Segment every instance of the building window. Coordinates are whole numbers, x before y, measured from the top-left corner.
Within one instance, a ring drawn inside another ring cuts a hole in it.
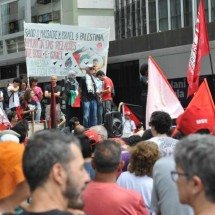
[[[168,11],[167,0],[161,0],[158,2],[159,18],[159,29],[160,31],[164,31],[168,30]]]
[[[1,79],[6,79],[13,78],[17,77],[17,72],[16,74],[17,68],[17,66],[15,65],[10,65],[6,67],[1,67],[0,70],[1,75]]]
[[[137,1],[137,31],[138,35],[141,35],[141,6],[140,1]]]
[[[170,1],[171,15],[171,29],[176,29],[181,28],[181,4],[179,0],[172,0]]]
[[[190,26],[192,26],[192,2],[191,0],[187,1],[188,0],[183,0],[184,10],[184,25],[185,27]]]
[[[146,34],[147,33],[146,26],[146,6],[145,1],[142,1],[140,0],[142,5],[141,7],[142,17],[142,22],[143,34]]]
[[[136,27],[136,21],[135,16],[137,12],[135,6],[135,2],[136,1],[132,0],[132,22],[133,36],[137,36],[136,33],[136,29],[137,25]]]
[[[2,35],[5,35],[15,33],[21,31],[23,31],[23,23],[25,15],[25,1],[21,0],[17,0],[19,1],[15,1],[8,3],[0,5],[1,15],[1,23],[2,23],[1,27]]]
[[[129,2],[130,1],[126,1],[126,5],[127,15],[127,36],[128,38],[132,36],[132,19],[131,6]]]
[[[211,11],[212,9],[211,13],[211,17],[212,21],[215,21],[215,1],[211,1]]]
[[[156,4],[155,0],[148,0],[149,10],[149,23],[150,33],[152,33],[157,32],[156,27]]]
[[[15,38],[6,40],[7,53],[9,54],[18,52],[23,51],[25,50],[24,45],[24,38],[22,37],[19,37]]]

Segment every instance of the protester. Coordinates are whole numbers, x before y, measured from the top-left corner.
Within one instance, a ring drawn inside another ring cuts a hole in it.
[[[174,157],[176,164],[176,171],[171,171],[172,178],[177,184],[179,194],[179,198],[181,203],[190,205],[194,210],[194,215],[208,215],[215,214],[215,183],[214,185],[215,171],[214,167],[215,159],[215,137],[210,135],[204,135],[194,134],[196,135],[191,135],[179,141],[179,142],[176,146]]]
[[[136,135],[136,132],[135,135],[133,135],[127,138],[124,138],[127,145],[131,146],[130,147],[134,146],[138,143],[142,141],[142,138],[140,136]]]
[[[53,88],[55,99],[56,97],[56,107],[57,121],[60,121],[61,116],[60,101],[59,97],[60,97],[62,91],[60,86],[58,85],[57,84],[57,76],[53,75],[51,77],[51,84],[47,85],[45,88],[45,92],[44,94],[47,99],[46,114],[46,119],[48,123],[49,128],[50,126],[51,121],[50,110],[51,98],[51,94],[52,88]]]
[[[152,138],[153,136],[151,130],[152,129],[148,129],[144,131],[142,138],[143,142],[145,140],[148,140]]]
[[[34,93],[34,100],[36,101],[37,105],[37,107],[35,119],[37,123],[39,123],[41,118],[41,113],[42,109],[41,105],[41,101],[43,97],[43,93],[41,88],[38,85],[37,87],[38,81],[36,78],[31,78],[30,81],[30,86]]]
[[[77,80],[76,79],[76,72],[72,70],[70,70],[67,76],[67,80],[66,80],[64,93],[66,98],[66,126],[70,125],[69,124],[69,120],[73,117],[80,117],[80,107],[74,107],[74,103],[76,98],[79,94],[79,84]]]
[[[24,146],[13,141],[1,141],[0,144],[0,155],[1,153],[0,160],[0,182],[1,186],[0,191],[0,213],[14,214],[15,210],[15,208],[28,198],[30,194],[28,186],[25,180],[22,169],[22,158],[24,150]]]
[[[9,99],[9,109],[13,111],[15,111],[18,106],[20,106],[19,89],[20,91],[21,80],[20,78],[16,78],[14,79],[12,84],[10,83],[7,88],[7,91]]]
[[[112,102],[113,98],[112,97],[112,93],[114,89],[114,86],[112,80],[108,77],[106,76],[104,72],[100,70],[100,71],[97,72],[96,75],[101,81],[103,81],[102,98],[103,107],[104,113],[105,114],[112,111]]]
[[[175,163],[173,157],[174,156],[168,156],[160,159],[156,162],[153,168],[153,188],[151,205],[153,212],[154,210],[157,214],[172,215],[193,215],[192,209],[190,207],[180,204],[178,194],[177,188],[176,184],[172,181],[171,176],[171,171],[175,169]]]
[[[135,135],[140,135],[138,136],[142,137],[144,132],[144,128],[143,123],[139,123],[136,127],[136,131]]]
[[[153,136],[154,137],[148,140],[154,142],[158,145],[160,152],[161,156],[165,156],[172,155],[176,144],[178,140],[172,138],[167,135],[170,130],[172,121],[170,115],[167,113],[163,111],[156,111],[152,113],[149,124],[151,127],[151,131]]]
[[[26,120],[22,120],[20,121],[12,128],[10,129],[12,130],[19,134],[20,135],[19,138],[19,142],[22,143],[26,144],[26,139],[28,135],[29,127],[28,121]]]
[[[97,144],[95,142],[90,140],[87,135],[78,135],[77,138],[79,139],[81,146],[82,153],[84,160],[84,166],[86,170],[89,175],[91,180],[93,180],[95,177],[95,171],[92,166],[92,156],[94,148],[93,145]]]
[[[19,94],[20,102],[22,102],[24,98],[24,95],[28,87],[27,81],[26,80],[22,80],[21,83]]]
[[[92,126],[97,125],[97,93],[96,95],[97,88],[96,90],[95,78],[91,75],[95,72],[94,71],[93,65],[89,64],[86,69],[86,76],[84,77],[82,77],[80,84],[81,94],[81,98],[83,109],[83,125],[85,128],[89,128]]]
[[[120,160],[121,153],[121,149],[119,144],[110,140],[106,140],[96,145],[94,156],[92,161],[96,172],[95,180],[90,182],[84,192],[84,201],[85,203],[84,210],[86,214],[101,215],[101,214],[122,215],[124,214],[129,215],[134,215],[138,214],[144,215],[148,214],[147,210],[142,199],[140,195],[136,192],[119,187],[115,182],[119,171],[121,171],[123,164]]]
[[[143,121],[145,125],[145,121],[146,105],[147,100],[148,84],[148,64],[145,64],[145,63],[141,65],[140,70],[140,92],[141,90],[140,95],[140,103],[143,109],[143,116],[144,118]]]
[[[34,120],[36,111],[37,111],[37,104],[35,100],[34,99],[34,95],[35,97],[34,91],[30,89],[29,89],[25,91],[22,102],[21,101],[22,113],[22,118],[27,120],[30,121]]]
[[[152,169],[154,165],[154,164],[159,158],[159,152],[158,148],[156,144],[152,142],[142,142],[144,141],[140,142],[134,147],[129,151],[131,151],[131,155],[130,162],[128,167],[128,171],[122,173],[117,180],[117,184],[127,189],[130,189],[136,191],[141,194],[148,209],[149,211],[151,207],[151,196],[153,184],[152,173]]]
[[[106,128],[102,125],[96,125],[98,126],[93,126],[89,129],[92,130],[96,131],[96,132],[101,138],[101,140],[106,140],[108,137],[108,133]]]
[[[93,80],[95,80],[97,97],[97,124],[100,125],[103,123],[103,106],[102,95],[103,85],[103,81],[98,78],[97,75],[96,70],[94,65],[94,71],[92,75],[93,75],[95,79]]]
[[[131,117],[131,112],[129,111],[125,111],[122,123],[123,123],[123,132],[122,137],[127,137],[132,136],[136,128],[136,126],[133,120],[131,120],[130,115]]]
[[[7,116],[10,123],[11,123],[11,127],[13,127],[17,124],[18,120],[18,117],[16,112],[15,111],[12,111],[8,112]]]
[[[84,168],[84,162],[77,139],[71,136],[67,136],[55,130],[46,130],[35,133],[34,136],[29,141],[28,145],[26,147],[23,158],[23,166],[24,174],[31,190],[31,196],[32,200],[29,206],[23,214],[32,214],[36,213],[41,214],[68,214],[68,208],[79,209],[81,210],[83,206],[82,193],[89,179],[89,177]]]

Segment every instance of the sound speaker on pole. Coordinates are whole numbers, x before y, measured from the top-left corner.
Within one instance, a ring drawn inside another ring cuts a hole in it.
[[[104,125],[108,132],[108,137],[112,137],[110,138],[117,137],[121,137],[122,135],[123,128],[122,121],[122,117],[120,112],[116,111],[111,111],[113,112],[106,113],[104,117]]]

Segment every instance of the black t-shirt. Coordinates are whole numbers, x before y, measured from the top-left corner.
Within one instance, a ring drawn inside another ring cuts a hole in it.
[[[91,92],[89,93],[87,89],[86,81],[86,77],[82,77],[80,81],[81,95],[82,102],[83,101],[88,100],[92,101],[90,100],[95,100],[96,98],[96,94],[91,93]]]
[[[72,215],[72,214],[68,212],[64,212],[59,210],[50,210],[52,211],[43,212],[39,212],[37,213],[24,211],[20,214],[22,215]]]
[[[60,92],[60,94],[62,90],[61,86],[57,85],[54,87],[54,93]],[[51,93],[51,84],[50,84],[45,87],[45,91],[48,91],[48,93]],[[56,102],[57,104],[61,102],[60,101],[59,97],[56,97]],[[50,104],[50,100],[51,102],[50,98],[47,98],[47,104]]]

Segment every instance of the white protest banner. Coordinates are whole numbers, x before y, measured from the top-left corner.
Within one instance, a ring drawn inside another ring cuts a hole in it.
[[[95,28],[84,27],[54,24],[46,24],[24,23],[24,31],[25,49],[27,69],[28,77],[35,76],[49,76],[54,74],[60,76],[66,76],[70,70],[76,71],[78,76],[83,76],[85,73],[85,69],[88,64],[93,64],[97,70],[101,70],[106,72],[107,59],[109,44],[109,29]]]

